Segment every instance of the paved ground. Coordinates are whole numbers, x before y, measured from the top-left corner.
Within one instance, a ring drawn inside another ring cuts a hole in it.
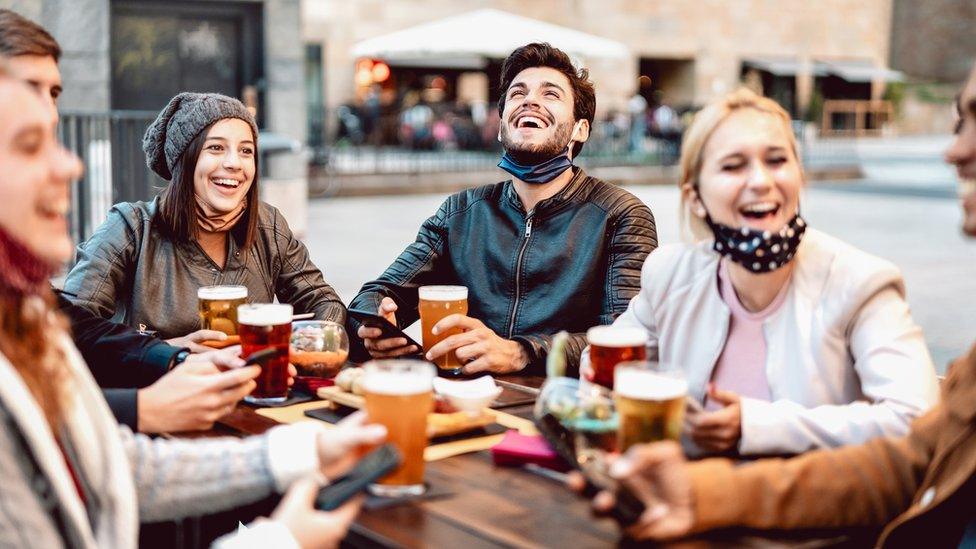
[[[865,250],[892,260],[904,271],[914,318],[923,328],[940,372],[950,359],[964,351],[976,337],[976,241],[965,241],[959,231],[960,209],[952,195],[953,181],[938,164],[938,156],[930,154],[919,160],[917,165],[903,165],[904,174],[937,172],[913,186],[908,176],[895,184],[887,184],[884,177],[832,185],[820,185],[807,190],[802,203],[804,214],[811,224]],[[445,195],[424,195],[321,199],[311,202],[307,243],[315,260],[347,304],[363,282],[378,275],[414,237],[421,222],[435,211]],[[651,207],[656,217],[661,243],[674,242],[679,238],[677,220],[677,191],[670,187],[628,187]],[[872,156],[872,161],[882,168],[887,164],[883,156]]]

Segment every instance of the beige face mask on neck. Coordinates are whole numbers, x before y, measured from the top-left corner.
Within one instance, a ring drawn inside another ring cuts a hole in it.
[[[214,209],[197,195],[195,195],[197,220],[200,228],[207,232],[222,232],[230,230],[240,219],[243,215],[247,207],[247,196],[242,200],[235,209],[228,212],[220,212]]]

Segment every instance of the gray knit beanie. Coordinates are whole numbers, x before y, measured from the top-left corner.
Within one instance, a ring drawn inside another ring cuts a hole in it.
[[[142,146],[146,156],[147,166],[167,181],[172,178],[172,171],[177,161],[193,139],[205,128],[217,121],[228,118],[238,118],[249,124],[257,141],[258,129],[254,118],[243,104],[237,99],[214,93],[204,93],[184,92],[175,96],[160,113],[152,124],[148,127],[144,136]]]

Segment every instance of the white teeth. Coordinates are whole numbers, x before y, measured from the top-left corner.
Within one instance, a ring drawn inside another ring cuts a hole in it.
[[[216,184],[227,186],[236,187],[239,185],[239,181],[233,179],[225,178],[213,178],[210,180]]]
[[[965,197],[972,193],[976,193],[976,179],[970,178],[959,178],[959,182],[958,191],[960,197]]]
[[[526,123],[534,123],[536,127],[541,128],[545,127],[545,124],[542,119],[534,116],[526,115],[521,117],[517,121],[517,127],[521,128],[526,127]]]
[[[747,205],[741,208],[740,207],[740,211],[752,213],[768,213],[776,210],[778,206],[774,203],[768,202],[763,202],[761,203],[756,203]]]

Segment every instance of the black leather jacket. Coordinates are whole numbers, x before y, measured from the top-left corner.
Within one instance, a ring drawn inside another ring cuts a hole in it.
[[[570,332],[569,359],[571,370],[578,368],[580,354],[585,346],[585,331],[594,325],[611,323],[626,307],[639,290],[641,269],[647,255],[657,246],[655,223],[649,207],[627,191],[586,175],[581,168],[574,167],[574,176],[562,192],[539,203],[532,212],[526,213],[510,181],[468,190],[450,196],[421,227],[416,239],[377,280],[366,283],[350,304],[350,309],[376,311],[384,295],[393,298],[398,305],[397,320],[402,329],[418,320],[418,286],[436,284],[457,284],[469,287],[468,316],[479,319],[499,336],[521,342],[531,360],[526,373],[541,373],[553,335],[562,329]],[[354,336],[354,357],[367,357],[361,342]],[[350,335],[355,334],[359,325],[350,320]]]
[[[345,322],[345,308],[333,288],[326,283],[321,272],[310,260],[307,248],[292,233],[282,215],[273,207],[263,202],[258,203],[258,228],[254,244],[250,250],[240,249],[238,243],[244,240],[239,226],[234,228],[228,241],[228,253],[224,268],[217,267],[196,242],[176,242],[164,236],[153,222],[159,198],[149,202],[119,203],[110,210],[105,221],[88,241],[79,245],[76,263],[65,279],[63,293],[68,299],[100,316],[136,328],[143,324],[163,339],[182,336],[200,328],[196,297],[198,288],[205,285],[238,284],[248,287],[248,303],[272,303],[276,297],[281,303],[292,303],[295,313],[314,313],[316,319]]]

